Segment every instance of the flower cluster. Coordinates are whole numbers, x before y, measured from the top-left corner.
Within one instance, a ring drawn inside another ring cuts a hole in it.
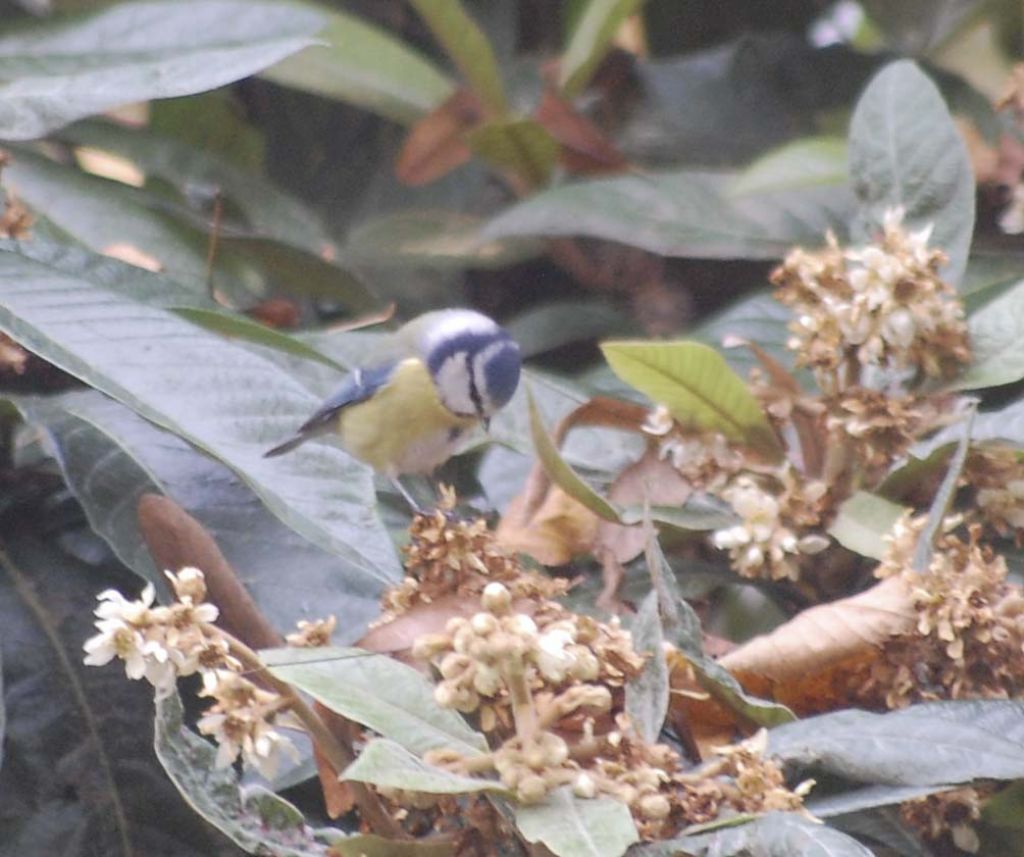
[[[836,442],[844,445],[869,474],[881,475],[893,462],[907,451],[913,442],[938,426],[944,409],[943,402],[933,397],[887,395],[883,392],[853,385],[827,400],[826,428]]]
[[[1007,581],[1006,561],[980,542],[981,526],[972,525],[966,543],[952,531],[956,521],[950,521],[939,535],[927,570],[919,574],[911,566],[914,550],[925,519],[904,517],[895,527],[886,555],[875,574],[881,577],[900,575],[908,586],[918,618],[915,634],[899,636],[884,643],[881,657],[871,663],[867,680],[859,683],[858,696],[861,701],[897,709],[920,700],[1015,697],[1024,692],[1024,594],[1019,587]]]
[[[779,768],[761,756],[763,747],[753,745],[723,750],[720,762],[694,773],[682,773],[679,756],[668,746],[641,741],[622,708],[622,684],[641,670],[644,660],[632,650],[630,635],[614,623],[602,624],[550,604],[541,604],[533,616],[515,612],[510,591],[500,583],[490,583],[483,592],[481,613],[450,621],[445,634],[420,637],[413,654],[433,664],[441,676],[434,695],[441,705],[479,714],[482,728],[501,741],[487,757],[464,757],[454,750],[438,749],[424,756],[427,762],[465,775],[493,770],[522,803],[538,802],[556,787],[569,786],[578,797],[610,796],[627,804],[644,836],[663,836],[687,824],[715,817],[720,810],[753,811],[801,807],[800,795],[786,789]]]
[[[454,515],[455,495],[450,489],[443,488],[441,503],[433,513],[417,515],[410,529],[411,540],[405,551],[406,576],[400,584],[386,592],[382,600],[384,614],[376,624],[383,624],[407,612],[417,605],[426,604],[444,595],[478,596],[490,581],[504,582],[518,598],[552,598],[564,594],[568,586],[565,581],[523,571],[516,560],[497,543],[493,532],[483,518],[465,520]]]
[[[106,590],[98,596],[100,604],[95,611],[99,633],[84,643],[86,665],[101,666],[117,657],[124,661],[127,676],[132,679],[146,678],[155,688],[159,699],[173,691],[177,677],[218,668],[231,661],[227,643],[210,624],[216,620],[219,612],[215,606],[204,602],[206,590],[202,572],[193,568],[184,568],[177,574],[166,572],[178,601],[168,606],[154,606],[155,590],[151,583],[146,586],[138,600],[128,600],[115,590]]]
[[[741,523],[714,532],[711,538],[714,546],[728,551],[732,567],[744,577],[799,580],[802,557],[819,553],[828,546],[829,540],[822,534],[805,531],[821,522],[820,502],[825,498],[826,486],[820,482],[800,479],[792,468],[784,467],[777,478],[756,478],[751,475],[737,476],[721,493],[741,519]]]
[[[203,682],[202,694],[216,701],[199,723],[200,731],[213,737],[219,745],[215,764],[221,768],[231,764],[241,755],[244,761],[268,777],[273,777],[283,756],[295,757],[295,746],[275,729],[283,706],[279,695],[261,689],[240,674],[244,666],[233,652],[229,637],[212,623],[219,617],[216,606],[205,602],[206,587],[203,573],[195,568],[182,568],[178,573],[166,572],[176,599],[167,606],[154,606],[155,590],[150,583],[137,600],[129,600],[113,589],[101,592],[96,613],[99,633],[84,643],[86,665],[102,666],[117,657],[124,661],[126,674],[130,679],[146,679],[154,686],[158,699],[174,692],[177,678],[199,673]]]
[[[221,768],[230,765],[241,755],[243,761],[269,779],[275,776],[283,756],[297,763],[300,755],[292,742],[274,728],[279,725],[283,702],[278,694],[263,690],[235,672],[228,670],[217,670],[205,674],[202,696],[212,698],[216,701],[199,720],[197,725],[201,733],[212,736],[219,746],[214,766]]]
[[[991,527],[1001,536],[1018,538],[1024,531],[1024,453],[1009,446],[989,444],[973,448],[966,461],[964,471],[964,479],[975,491],[974,509],[985,524]]]
[[[767,730],[761,730],[749,739],[736,745],[716,749],[717,759],[710,762],[700,771],[701,777],[696,779],[691,775],[679,776],[683,790],[680,802],[690,824],[706,823],[719,817],[724,808],[739,813],[760,813],[774,811],[802,811],[803,798],[815,784],[813,780],[804,781],[791,791],[786,785],[782,770],[776,762],[764,755],[767,748]]]
[[[832,394],[859,377],[862,367],[872,366],[887,370],[917,370],[930,377],[950,377],[970,358],[963,312],[952,288],[940,279],[938,272],[947,259],[941,251],[927,248],[931,227],[911,233],[903,227],[903,209],[891,209],[884,214],[882,234],[876,243],[844,251],[831,233],[824,251],[793,250],[771,277],[779,300],[796,311],[789,347],[797,353],[798,364],[814,368],[822,389]]]
[[[607,624],[572,614],[552,602],[542,603],[534,616],[513,611],[512,592],[503,584],[494,581],[485,588],[480,602],[484,609],[469,618],[457,617],[450,619],[443,634],[427,634],[417,639],[412,651],[416,658],[432,662],[441,677],[434,694],[440,705],[467,713],[479,711],[481,726],[487,733],[511,725],[517,705],[526,705],[523,695],[560,692],[590,682],[602,683],[594,688],[597,694],[571,697],[577,707],[609,706],[603,701],[609,687],[619,687],[642,668],[644,660],[633,651],[630,634],[613,621]],[[556,698],[545,703],[553,711],[565,702]]]
[[[669,460],[674,468],[695,488],[712,492],[720,490],[732,475],[740,471],[744,465],[744,456],[719,432],[687,430],[674,420],[666,406],[658,405],[648,416],[641,428],[643,432],[658,439],[658,455],[663,460]]]
[[[905,824],[916,830],[931,844],[938,845],[947,840],[958,850],[970,854],[978,853],[981,844],[975,825],[980,821],[983,803],[988,794],[983,795],[976,787],[964,787],[904,802],[900,807],[900,815]],[[992,792],[987,787],[984,792]]]

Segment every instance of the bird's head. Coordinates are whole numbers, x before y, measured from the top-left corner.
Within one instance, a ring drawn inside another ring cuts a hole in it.
[[[455,415],[480,418],[485,423],[512,398],[520,378],[521,360],[519,347],[506,331],[488,317],[472,310],[447,310],[434,314],[422,334],[421,343],[423,355],[443,405]]]

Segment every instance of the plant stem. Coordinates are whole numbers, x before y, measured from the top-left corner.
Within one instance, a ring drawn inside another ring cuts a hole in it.
[[[285,701],[292,712],[302,723],[314,743],[334,770],[339,775],[353,762],[355,757],[351,750],[336,738],[323,721],[301,697],[290,684],[274,676],[261,661],[257,653],[243,643],[222,630],[218,629],[227,641],[231,652],[243,665],[248,672],[254,673],[261,683],[278,693]],[[349,782],[360,812],[361,818],[373,831],[392,839],[406,839],[410,838],[386,810],[377,795],[363,783]]]

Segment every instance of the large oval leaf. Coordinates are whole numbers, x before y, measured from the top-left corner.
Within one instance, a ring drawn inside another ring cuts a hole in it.
[[[924,704],[884,714],[850,710],[825,714],[777,727],[769,732],[769,753],[787,764],[812,767],[855,782],[901,785],[924,785],[968,782],[978,778],[1011,779],[1024,778],[1024,701],[952,701]]]
[[[47,20],[14,28],[0,36],[0,139],[28,139],[39,137],[76,119],[101,112],[126,103],[192,94],[222,86],[250,75],[311,44],[324,19],[316,11],[289,3],[267,0],[156,0],[122,3],[85,16],[62,20]]]
[[[968,326],[972,351],[972,362],[954,384],[955,389],[976,389],[1012,383],[1024,377],[1024,281],[1019,281],[969,315]]]
[[[198,452],[181,438],[159,429],[120,404],[94,391],[76,391],[53,397],[18,398],[15,402],[28,419],[47,433],[66,482],[82,506],[94,531],[104,538],[128,567],[160,588],[167,586],[161,569],[155,568],[139,527],[137,504],[142,495],[157,493],[171,497],[207,529],[272,626],[283,634],[299,620],[335,615],[338,621],[337,641],[357,640],[368,622],[379,615],[379,581],[368,580],[364,571],[309,541],[277,520],[251,491],[229,468]]]
[[[422,54],[399,41],[384,30],[343,11],[322,9],[327,24],[318,35],[320,43],[305,49],[262,72],[260,76],[275,82],[353,104],[399,122],[410,124],[442,103],[452,93],[453,82]]]
[[[280,458],[264,459],[263,452],[275,441],[288,434],[319,404],[318,398],[269,360],[202,330],[167,311],[139,303],[88,280],[9,250],[0,249],[0,328],[25,347],[223,461],[244,479],[277,517],[315,543],[349,560],[371,579],[388,582],[400,574],[395,552],[376,513],[370,472],[337,449],[315,443]]]
[[[945,249],[950,259],[944,275],[958,287],[964,274],[974,223],[975,195],[974,177],[967,151],[938,89],[911,60],[892,63],[875,76],[859,100],[850,126],[850,175],[861,206],[853,227],[854,239],[866,242],[879,231],[885,209],[903,206],[908,226],[918,228],[934,223],[931,243]]]
[[[583,12],[579,17],[559,64],[559,86],[568,97],[574,97],[582,91],[610,47],[613,39],[623,22],[640,8],[645,0],[589,0]]]
[[[491,220],[481,232],[482,241],[518,236],[590,236],[632,245],[663,255],[702,258],[781,258],[793,245],[820,245],[828,228],[845,235],[845,226],[854,209],[853,198],[846,188],[813,188],[729,199],[730,176],[692,171],[680,171],[582,181],[551,188],[515,205]]]
[[[435,748],[452,748],[467,756],[479,754],[487,748],[483,735],[473,730],[454,710],[441,708],[433,699],[433,684],[419,671],[392,658],[358,649],[329,648],[307,649],[284,648],[261,651],[261,658],[275,676],[298,687],[332,710],[373,730],[419,756]]]
[[[612,798],[601,797],[588,800],[574,797],[566,786],[553,792],[540,804],[520,806],[516,811],[516,825],[527,841],[543,843],[552,853],[561,857],[620,857],[638,837],[631,815],[625,804]]]
[[[704,344],[695,342],[621,342],[604,342],[601,349],[610,366],[621,379],[646,395],[654,402],[666,406],[674,418],[686,425],[719,431],[729,439],[773,455],[781,453],[780,445],[758,401],[717,351]]]

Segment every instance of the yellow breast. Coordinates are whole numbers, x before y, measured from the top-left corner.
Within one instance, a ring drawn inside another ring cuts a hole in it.
[[[343,445],[352,455],[369,464],[377,470],[392,476],[404,473],[429,473],[450,457],[464,431],[478,422],[476,418],[456,416],[446,409],[440,400],[427,368],[419,359],[410,358],[401,362],[386,385],[368,400],[342,409],[338,419],[338,429]]]

